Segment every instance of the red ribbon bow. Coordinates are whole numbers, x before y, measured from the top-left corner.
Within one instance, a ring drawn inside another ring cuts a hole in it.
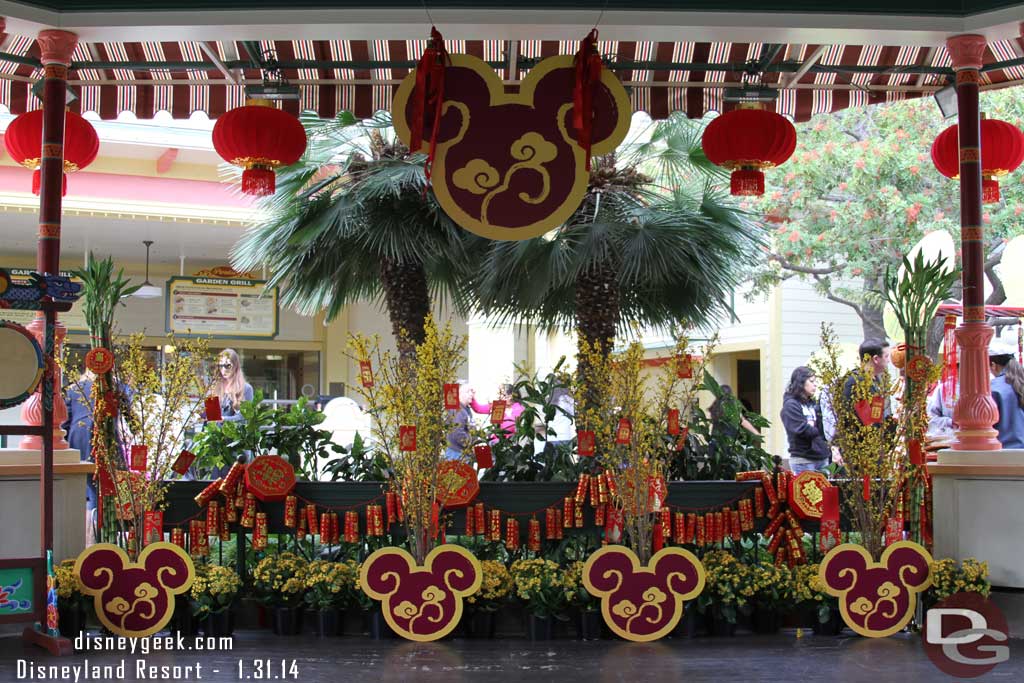
[[[601,79],[602,60],[597,50],[597,42],[598,32],[596,28],[591,30],[581,43],[574,59],[575,68],[573,120],[573,127],[576,132],[578,144],[584,149],[586,157],[586,171],[591,169],[591,156],[593,113],[593,91]]]
[[[424,168],[426,177],[429,184],[441,119],[445,85],[445,67],[450,64],[450,57],[446,50],[443,36],[432,26],[429,44],[419,61],[416,70],[416,82],[412,96],[412,109],[410,139],[410,151],[418,152],[423,144],[425,123],[425,112],[428,105],[433,106],[434,111],[430,136],[430,148]]]

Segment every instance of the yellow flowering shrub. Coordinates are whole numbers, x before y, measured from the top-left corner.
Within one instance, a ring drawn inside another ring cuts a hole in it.
[[[715,550],[705,554],[702,561],[706,572],[706,585],[698,600],[698,607],[702,612],[711,609],[716,616],[720,615],[730,622],[735,622],[737,609],[748,607],[752,602],[755,591],[751,568],[740,562],[726,550]]]
[[[306,560],[290,552],[283,552],[279,554],[268,555],[258,563],[253,573],[253,579],[256,596],[265,606],[293,606],[302,599],[306,589],[305,580],[308,564]]]
[[[229,608],[239,593],[241,586],[241,580],[235,571],[227,567],[210,564],[198,564],[195,569],[195,578],[189,592],[193,613],[201,617],[205,616],[210,613],[217,613]]]
[[[741,594],[759,607],[778,610],[791,608],[793,601],[793,585],[792,572],[788,566],[781,566],[766,562],[748,567],[748,574],[750,582],[742,586],[740,590]]]
[[[571,564],[566,570],[564,576],[564,583],[567,602],[572,606],[584,611],[597,611],[600,606],[600,601],[588,592],[583,583],[583,570],[585,563],[580,560]]]
[[[347,606],[354,598],[353,591],[358,589],[358,566],[354,561],[344,562],[335,562],[318,560],[309,564],[304,578],[306,603],[316,610],[325,610]]]
[[[74,572],[75,559],[69,559],[63,561],[54,567],[54,572],[58,597],[58,602],[60,606],[69,606],[84,598],[81,588],[80,582]]]
[[[503,563],[492,560],[481,561],[482,579],[480,590],[466,598],[471,608],[480,611],[496,611],[507,598],[513,589],[513,577]]]
[[[928,597],[932,603],[938,602],[957,592],[976,592],[986,597],[990,594],[991,585],[988,579],[988,569],[987,562],[980,562],[974,558],[966,558],[959,567],[954,559],[946,558],[932,562],[931,567],[933,581],[932,585],[928,590]]]
[[[567,607],[563,578],[563,571],[558,564],[550,560],[537,558],[518,560],[511,565],[510,571],[515,587],[516,596],[523,601],[528,611],[537,617],[551,617],[562,613]]]

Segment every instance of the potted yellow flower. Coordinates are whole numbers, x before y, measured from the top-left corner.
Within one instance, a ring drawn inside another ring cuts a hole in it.
[[[305,576],[308,569],[308,561],[290,552],[283,552],[278,554],[269,555],[259,562],[253,572],[253,585],[255,594],[260,603],[270,610],[273,632],[278,635],[298,635],[302,630],[303,598],[305,591]]]
[[[706,553],[702,559],[706,572],[706,581],[705,588],[698,599],[698,609],[705,617],[708,634],[714,636],[731,636],[735,634],[738,610],[748,608],[753,597],[754,592],[750,569],[725,550],[717,550]]]
[[[397,637],[385,618],[380,603],[367,595],[359,585],[357,578],[353,593],[354,601],[363,613],[364,627],[372,640],[392,639]],[[360,575],[362,565],[350,559],[356,577]]]
[[[580,560],[571,564],[567,569],[564,576],[564,581],[566,600],[569,605],[577,610],[577,638],[584,640],[601,640],[603,629],[603,618],[600,612],[600,600],[589,593],[583,583],[583,568],[585,563]]]
[[[752,619],[752,630],[756,633],[774,633],[779,630],[780,614],[792,606],[793,587],[791,569],[766,562],[749,567],[751,583],[740,591],[745,595],[752,593],[753,612]]]
[[[810,619],[813,631],[816,635],[839,635],[844,627],[844,623],[840,614],[837,599],[826,592],[819,576],[819,564],[799,565],[792,570],[792,601],[802,609],[806,609],[812,612]]]
[[[343,611],[352,600],[352,592],[358,581],[355,562],[335,562],[318,560],[311,563],[305,575],[305,601],[308,607],[314,611],[314,632],[321,637],[325,637],[339,635]]]
[[[484,559],[481,563],[482,575],[482,583],[478,592],[466,598],[466,607],[463,619],[463,629],[467,638],[493,638],[495,634],[495,613],[507,600],[513,588],[513,580],[509,571],[502,562]]]
[[[518,560],[511,565],[510,571],[515,587],[516,595],[524,603],[528,616],[527,634],[531,640],[550,640],[553,636],[554,619],[563,619],[567,606],[566,595],[562,576],[563,572],[557,563],[550,560],[536,558]]]
[[[923,601],[926,609],[930,608],[939,602],[958,592],[976,592],[987,598],[991,589],[991,585],[988,579],[988,569],[987,562],[980,562],[974,558],[965,558],[959,566],[955,559],[945,558],[933,562],[931,566],[932,578],[932,585],[924,594]]]
[[[214,637],[229,636],[233,633],[234,623],[233,606],[241,587],[241,582],[237,572],[227,567],[211,564],[197,564],[195,570],[195,578],[189,593],[191,611],[201,622],[205,635]]]
[[[88,598],[82,593],[80,584],[74,572],[75,559],[65,560],[54,567],[58,602],[58,609],[59,629],[62,636],[73,639],[79,635],[86,627]]]

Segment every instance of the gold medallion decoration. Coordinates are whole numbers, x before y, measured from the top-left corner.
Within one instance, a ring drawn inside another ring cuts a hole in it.
[[[624,546],[609,545],[599,549],[588,558],[583,569],[583,583],[589,593],[601,599],[601,611],[605,622],[614,633],[627,640],[642,642],[657,640],[665,636],[677,626],[684,612],[684,602],[698,597],[705,586],[705,571],[701,562],[689,551],[676,547],[666,547],[654,554],[646,567],[642,566],[634,551]]]
[[[431,176],[433,189],[442,208],[460,226],[488,239],[521,240],[536,237],[562,225],[578,208],[586,193],[589,180],[586,151],[580,144],[573,126],[575,64],[572,55],[547,58],[531,69],[515,94],[508,94],[500,77],[484,61],[465,54],[453,54],[444,74],[444,97]],[[591,153],[595,155],[610,153],[621,143],[629,129],[632,109],[626,91],[610,70],[602,69],[592,97]],[[412,123],[417,115],[412,97],[418,76],[415,70],[405,78],[396,93],[392,109],[395,129],[403,142],[410,145]],[[434,130],[434,110],[422,112],[424,130]],[[432,139],[424,139],[418,151],[430,153]]]

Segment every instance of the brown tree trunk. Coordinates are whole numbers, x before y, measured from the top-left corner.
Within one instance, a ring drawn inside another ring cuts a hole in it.
[[[607,358],[613,349],[620,311],[617,272],[609,263],[603,263],[592,266],[577,277],[575,289],[575,313],[578,338],[578,372],[581,379],[581,396],[577,397],[581,408],[598,405],[600,401],[601,387],[594,386],[590,380],[592,373],[585,349],[598,350],[601,357]]]
[[[424,325],[430,310],[431,301],[425,273],[422,263],[416,262],[406,262],[398,263],[382,259],[380,271],[386,306],[392,326],[392,330],[399,353],[405,359],[413,357],[416,351],[416,346],[423,343],[425,336]]]

